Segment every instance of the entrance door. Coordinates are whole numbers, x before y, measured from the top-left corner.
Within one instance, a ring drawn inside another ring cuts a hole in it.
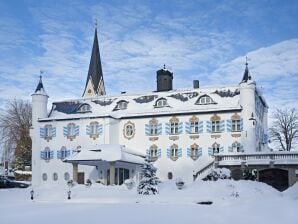
[[[84,184],[84,172],[78,172],[78,184]]]
[[[115,177],[115,184],[118,185],[122,185],[126,179],[129,179],[129,170],[124,168],[116,168]]]

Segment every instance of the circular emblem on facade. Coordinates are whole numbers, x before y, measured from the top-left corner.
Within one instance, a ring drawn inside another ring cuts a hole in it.
[[[134,137],[135,133],[135,127],[134,123],[133,123],[129,121],[129,123],[128,121],[125,125],[124,123],[123,134],[126,139],[132,139]]]

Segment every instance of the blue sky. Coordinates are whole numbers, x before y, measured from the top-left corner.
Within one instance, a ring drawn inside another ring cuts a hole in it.
[[[51,101],[80,97],[84,88],[88,69],[94,31],[94,20],[98,18],[99,40],[106,90],[108,94],[116,94],[122,91],[138,92],[155,90],[156,71],[164,64],[174,72],[174,88],[191,88],[193,79],[199,79],[202,86],[215,85],[238,84],[241,80],[244,71],[245,55],[249,57],[249,66],[251,74],[263,92],[271,108],[285,106],[298,108],[297,98],[298,70],[298,1],[209,1],[148,1],[75,1],[52,1],[11,0],[0,2],[0,101],[16,98],[29,99],[37,84],[40,69],[44,71],[44,84]]]

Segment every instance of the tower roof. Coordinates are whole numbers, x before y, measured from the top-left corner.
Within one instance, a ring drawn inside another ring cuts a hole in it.
[[[101,61],[100,55],[99,48],[97,33],[97,28],[95,28],[95,31],[93,44],[91,57],[89,67],[86,83],[84,93],[83,95],[86,95],[86,91],[89,91],[88,84],[91,80],[93,90],[91,92],[95,94],[96,95],[105,95],[105,90],[103,76]]]
[[[39,94],[46,95],[47,97],[47,95],[44,88],[42,81],[42,76],[40,75],[39,83],[38,84],[35,90],[34,94]]]
[[[248,66],[248,63],[246,62],[245,64],[246,66],[243,77],[241,82],[246,82],[251,79],[251,75],[250,77]]]

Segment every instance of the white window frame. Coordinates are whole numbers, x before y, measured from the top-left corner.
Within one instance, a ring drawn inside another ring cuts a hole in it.
[[[52,136],[52,131],[51,133],[52,127],[52,125],[45,125],[45,138],[51,138]]]
[[[75,135],[75,124],[73,123],[71,123],[67,125],[67,136],[70,137],[76,136]]]
[[[232,119],[232,130],[233,132],[237,132],[241,131],[240,127],[241,123],[241,120],[239,119]]]
[[[199,133],[199,122],[197,121],[192,121],[194,122],[190,122],[190,132],[191,134],[195,134]]]
[[[158,124],[149,124],[149,132],[151,133],[148,133],[152,136],[154,136],[158,135]]]
[[[156,104],[156,107],[163,107],[168,106],[167,100],[165,99],[159,99]]]
[[[214,133],[219,133],[220,131],[220,120],[212,120],[211,123],[211,129],[212,127],[211,132]]]
[[[179,122],[170,122],[170,134],[173,135],[178,135],[178,133],[179,129],[178,131]]]

